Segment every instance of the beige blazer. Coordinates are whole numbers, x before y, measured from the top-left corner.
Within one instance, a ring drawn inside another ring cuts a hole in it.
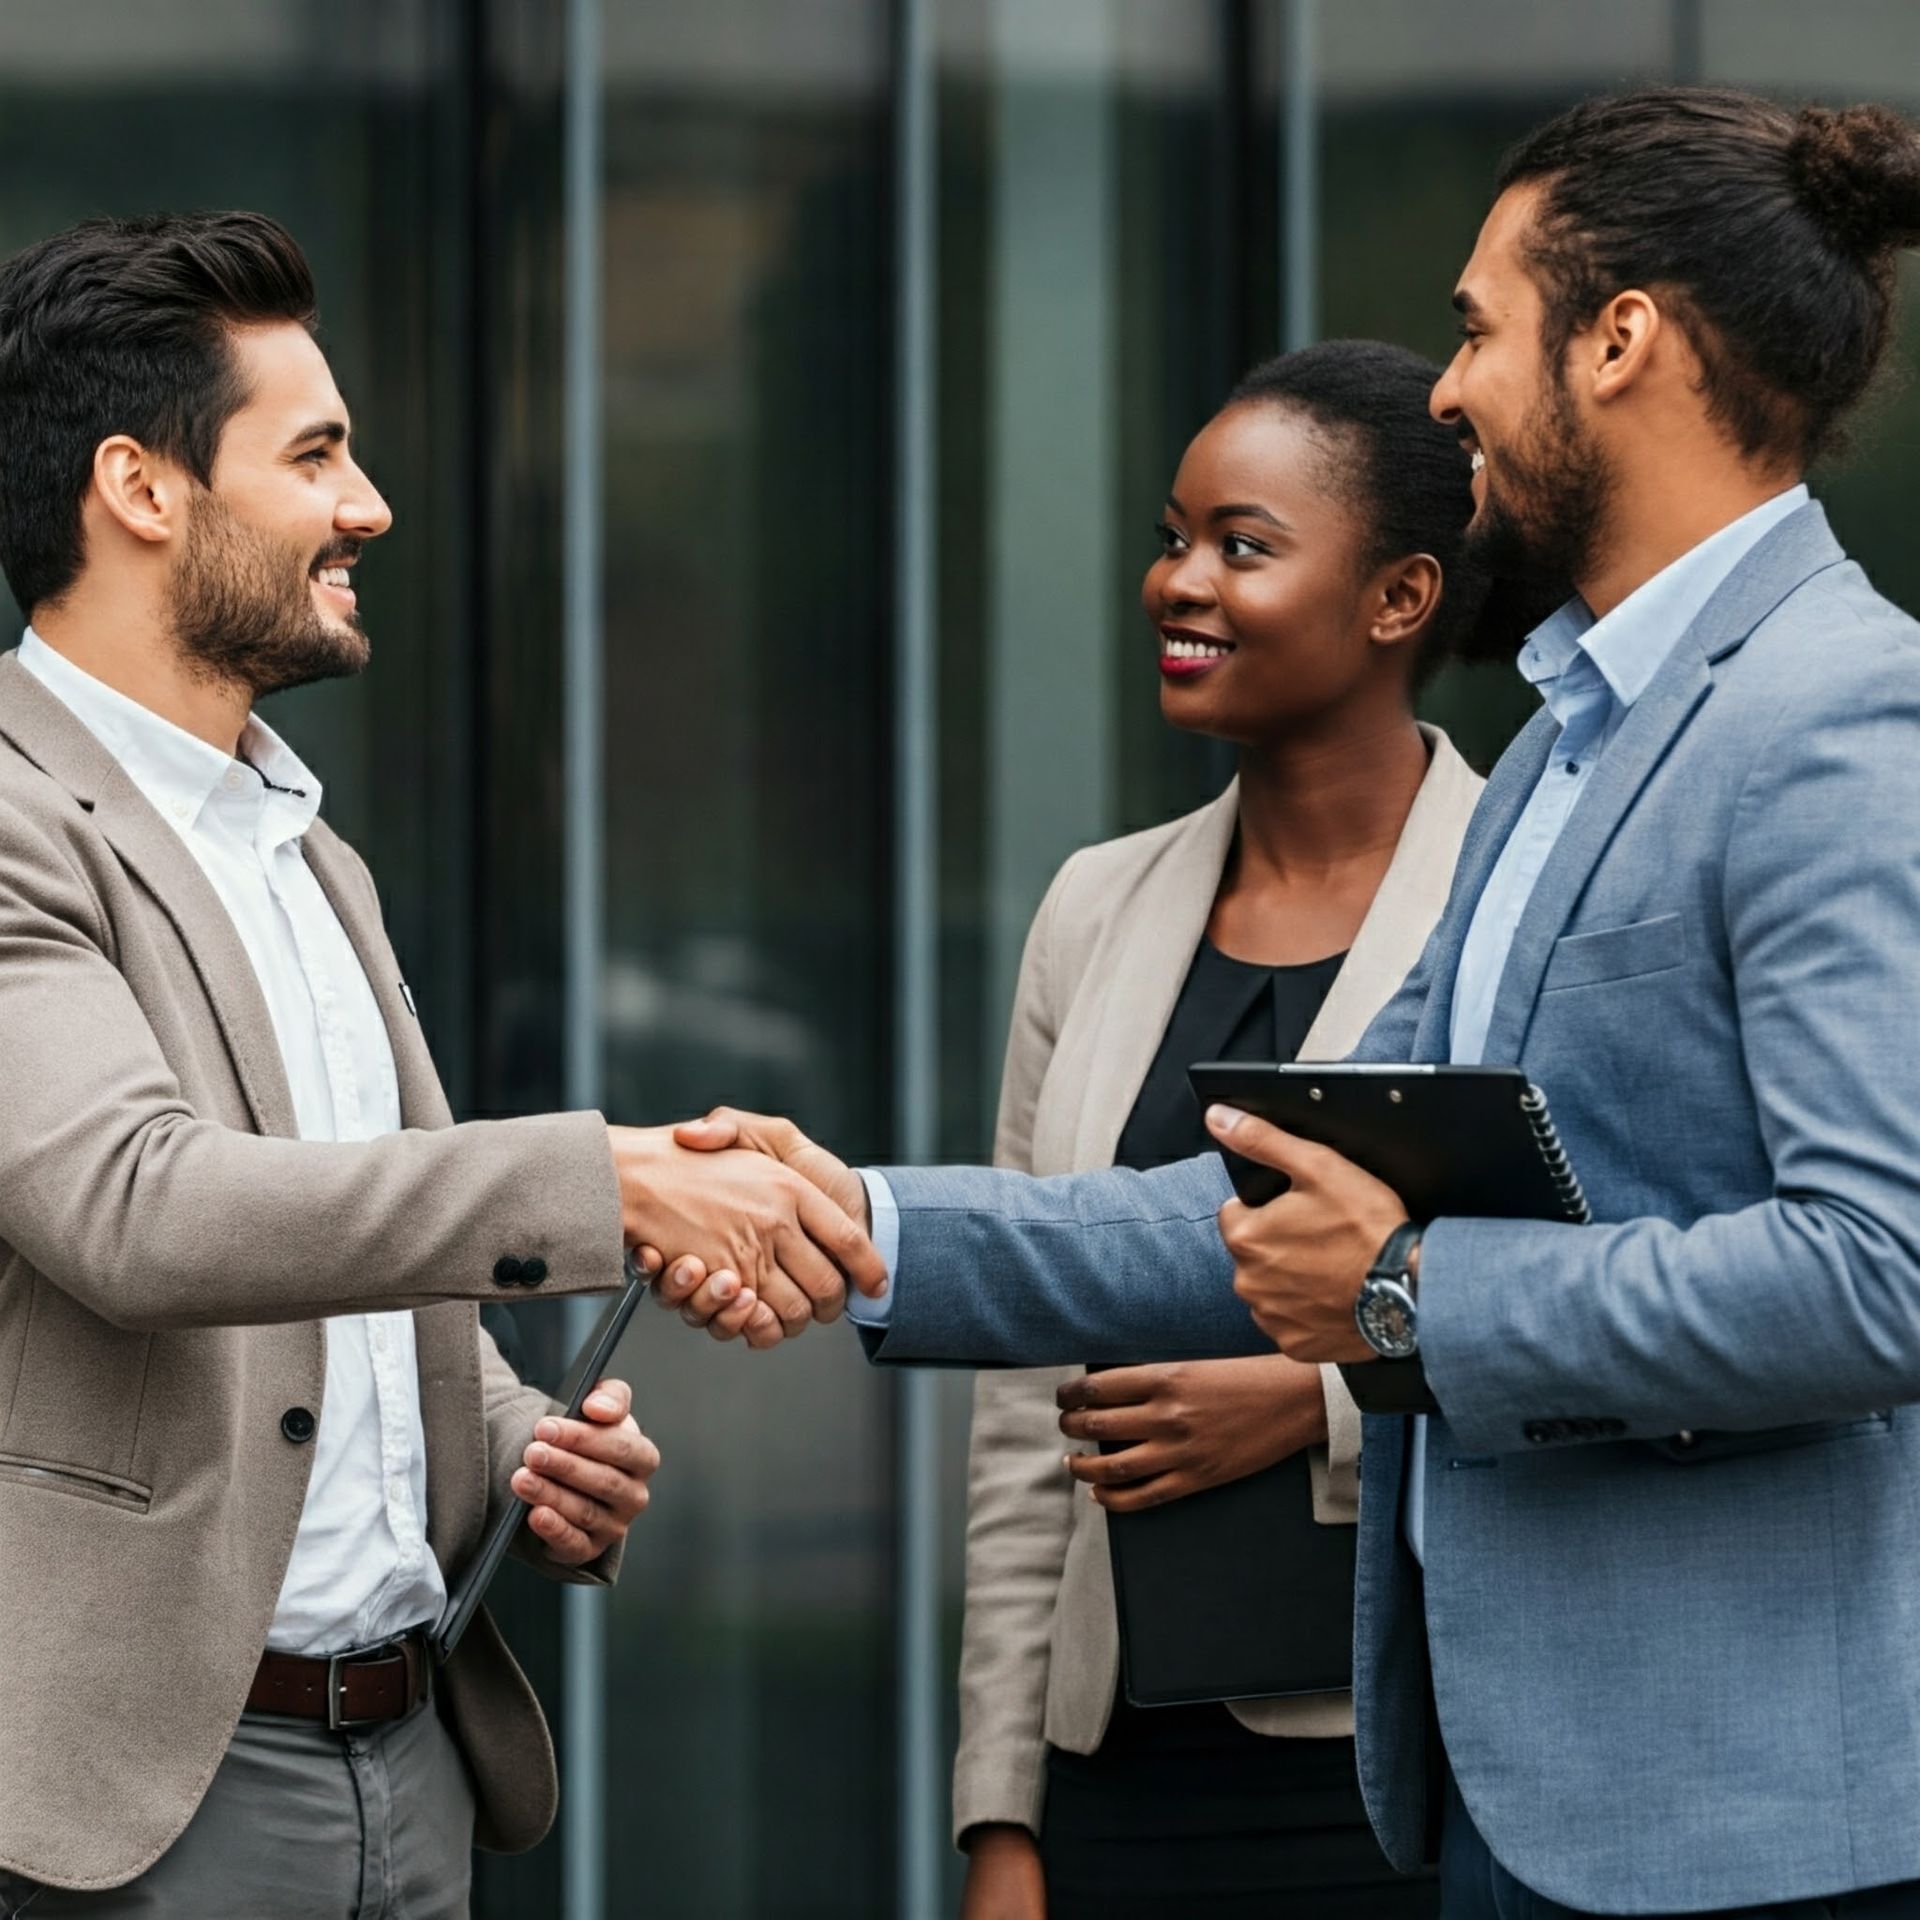
[[[0,657],[0,1750],[0,1868],[66,1888],[106,1888],[136,1877],[176,1839],[198,1804],[236,1726],[276,1606],[314,1453],[281,1430],[288,1409],[319,1410],[326,1389],[323,1314],[413,1307],[428,1464],[429,1544],[454,1576],[474,1551],[546,1399],[518,1382],[479,1327],[476,1301],[503,1297],[493,1269],[504,1254],[547,1261],[546,1295],[605,1288],[617,1281],[623,1244],[617,1188],[600,1117],[580,1114],[454,1127],[361,861],[321,824],[305,836],[305,853],[364,964],[390,1033],[406,1131],[362,1146],[300,1142],[273,1028],[238,934],[191,854],[92,735],[11,656]],[[442,1678],[443,1703],[475,1777],[482,1845],[524,1849],[544,1833],[555,1809],[554,1754],[534,1696],[490,1621],[479,1619]]]
[[[984,1822],[1040,1827],[1046,1745],[1090,1754],[1105,1733],[1119,1672],[1119,1647],[1104,1514],[1063,1471],[1054,1390],[1078,1368],[981,1372],[976,1381],[971,1447],[965,1620],[960,1671],[960,1739],[952,1793],[955,1837]],[[1086,849],[1065,862],[1037,913],[1026,947],[1011,1024],[996,1142],[996,1163],[1043,1175],[1107,1166],[1159,1045],[1218,891],[1237,823],[1236,786],[1207,806],[1166,826]],[[1440,731],[1423,727],[1433,756],[1389,870],[1302,1049],[1302,1058],[1342,1058],[1415,963],[1444,905],[1467,822],[1483,784]],[[1331,1525],[1357,1519],[1359,1417],[1334,1367],[1323,1370],[1331,1442],[1311,1457],[1316,1518]],[[1351,1702],[1347,1695],[1233,1703],[1235,1716],[1261,1733],[1323,1738],[1352,1732]]]

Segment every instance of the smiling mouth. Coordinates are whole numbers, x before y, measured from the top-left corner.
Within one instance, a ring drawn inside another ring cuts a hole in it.
[[[312,577],[320,584],[339,590],[351,590],[349,570],[344,566],[333,566],[315,569]]]
[[[1471,452],[1470,467],[1471,474],[1479,474],[1486,465],[1484,452],[1476,446]]]
[[[1191,678],[1211,670],[1235,651],[1233,643],[1175,628],[1162,628],[1159,660],[1160,670],[1165,677],[1178,679]]]

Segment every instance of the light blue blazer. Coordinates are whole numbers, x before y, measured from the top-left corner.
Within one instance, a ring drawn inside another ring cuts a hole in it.
[[[1422,1252],[1422,1344],[1443,1417],[1428,1423],[1425,1585],[1405,1545],[1401,1511],[1408,1422],[1369,1420],[1363,1459],[1356,1691],[1363,1790],[1384,1845],[1403,1867],[1419,1860],[1427,1812],[1427,1675],[1463,1796],[1495,1855],[1524,1883],[1572,1907],[1623,1915],[1746,1906],[1920,1877],[1920,1267],[1920,628],[1873,591],[1810,504],[1766,536],[1708,604],[1624,722],[1550,858],[1515,935],[1484,1057],[1519,1062],[1546,1091],[1600,1226],[1441,1220]],[[1259,1350],[1212,1224],[1226,1181],[1211,1158],[1143,1175],[1107,1172],[1039,1182],[978,1170],[887,1170],[902,1212],[898,1286],[878,1358],[1036,1364]],[[1547,759],[1556,725],[1543,711],[1500,762],[1468,834],[1450,906],[1418,968],[1365,1036],[1362,1058],[1444,1060],[1461,942],[1492,863]]]

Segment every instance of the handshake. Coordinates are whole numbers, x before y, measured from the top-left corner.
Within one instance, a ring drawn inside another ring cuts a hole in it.
[[[770,1347],[800,1333],[811,1321],[832,1322],[844,1309],[848,1282],[870,1297],[885,1294],[889,1276],[870,1240],[865,1185],[858,1174],[786,1121],[721,1107],[707,1117],[668,1128],[608,1127],[609,1141],[619,1185],[624,1238],[656,1282],[656,1299],[720,1340],[744,1338],[750,1347]]]

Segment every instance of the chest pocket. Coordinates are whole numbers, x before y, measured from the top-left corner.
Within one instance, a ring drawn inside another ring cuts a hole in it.
[[[1686,945],[1683,920],[1676,912],[1625,925],[1563,937],[1556,944],[1542,983],[1542,992],[1613,982],[1676,968],[1684,962]]]

